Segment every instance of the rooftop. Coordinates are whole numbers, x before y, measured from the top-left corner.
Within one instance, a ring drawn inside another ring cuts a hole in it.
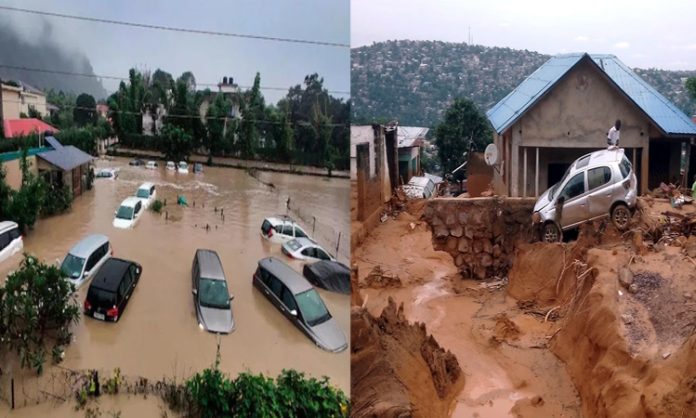
[[[270,257],[259,260],[259,265],[268,271],[284,283],[293,294],[297,294],[312,289],[312,285],[302,276],[296,271],[279,259],[274,257]]]
[[[39,119],[33,118],[26,118],[22,119],[6,119],[4,122],[4,134],[6,138],[10,138],[22,136],[27,136],[31,134],[43,134],[47,132],[54,134],[59,132],[58,129]]]
[[[696,124],[673,104],[626,66],[614,55],[574,53],[553,56],[485,114],[497,132],[501,133],[509,128],[540,100],[572,69],[580,62],[587,61],[591,63],[600,71],[606,75],[613,84],[667,136],[685,136],[696,135]]]
[[[400,148],[409,147],[420,146],[425,139],[428,132],[429,132],[429,128],[425,127],[399,126],[397,132],[398,146]]]
[[[77,148],[71,145],[64,146],[53,137],[51,136],[47,136],[46,141],[53,149],[53,150],[38,154],[36,156],[52,165],[57,167],[64,171],[69,171],[77,167],[88,163],[93,160],[92,156]]]

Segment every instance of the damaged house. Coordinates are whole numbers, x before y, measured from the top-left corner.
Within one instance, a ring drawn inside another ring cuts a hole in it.
[[[517,197],[535,197],[560,180],[571,163],[584,154],[607,146],[607,132],[617,119],[621,119],[620,144],[633,164],[641,193],[656,187],[663,181],[678,182],[683,163],[690,180],[696,173],[696,155],[691,150],[696,134],[696,124],[673,104],[649,85],[613,55],[590,55],[586,53],[555,55],[486,113],[494,129],[494,142],[498,150],[498,154],[493,185],[497,193]],[[686,154],[682,164],[682,148]]]

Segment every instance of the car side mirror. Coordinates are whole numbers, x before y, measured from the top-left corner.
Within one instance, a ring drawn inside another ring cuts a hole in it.
[[[296,312],[298,311],[294,309],[289,312],[292,316],[293,316],[297,317],[298,313]]]
[[[192,289],[192,293],[193,295],[197,295],[197,289]]]
[[[230,295],[229,301],[233,301],[234,297],[234,295]]]
[[[558,204],[556,205],[560,205],[562,206],[564,204],[565,200],[565,196],[559,196],[556,202]]]
[[[114,211],[114,216],[116,216],[118,212],[116,211]]]
[[[84,277],[88,276],[91,272],[90,270],[85,270],[83,274],[83,278]]]
[[[57,266],[61,266],[59,265],[61,264],[59,259],[57,258],[56,258],[54,263],[56,267]]]

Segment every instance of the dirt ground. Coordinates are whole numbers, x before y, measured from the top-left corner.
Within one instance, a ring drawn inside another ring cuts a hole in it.
[[[383,223],[371,233],[363,244],[354,251],[353,262],[357,264],[360,290],[366,309],[376,318],[392,297],[397,304],[404,303],[404,316],[408,321],[425,323],[428,331],[438,344],[455,355],[463,372],[464,384],[444,409],[431,407],[438,402],[420,400],[412,395],[410,401],[414,406],[414,417],[503,417],[507,416],[530,417],[580,417],[580,401],[570,379],[559,360],[545,348],[554,326],[550,323],[541,323],[536,317],[525,314],[506,293],[504,283],[462,280],[449,254],[433,250],[430,230],[426,223],[419,220],[420,207],[412,207],[409,213],[403,213]],[[370,279],[371,287],[366,284],[375,266],[380,266],[384,280]],[[354,364],[352,372],[354,408],[359,398]],[[409,389],[407,393],[420,393],[423,385],[410,385],[402,381]],[[406,362],[402,367],[417,369],[415,362]],[[352,343],[356,344],[355,327],[352,327]],[[552,376],[543,381],[540,376]]]
[[[450,255],[432,250],[431,230],[420,218],[421,207],[417,205],[379,225],[353,253],[362,300],[358,300],[373,317],[378,317],[391,298],[402,306],[406,321],[423,323],[442,349],[452,352],[463,372],[464,382],[446,409],[425,409],[428,402],[413,395],[421,388],[400,378],[401,394],[415,407],[413,416],[454,417],[696,417],[696,285],[696,236],[690,235],[696,224],[696,207],[672,208],[666,199],[641,198],[631,230],[621,233],[603,221],[583,226],[573,242],[553,244],[534,243],[518,245],[507,278],[476,281],[461,278]],[[362,397],[356,388],[356,375],[353,363],[353,404]],[[396,393],[398,385],[380,390],[385,394]],[[418,370],[417,362],[405,360],[406,366]]]

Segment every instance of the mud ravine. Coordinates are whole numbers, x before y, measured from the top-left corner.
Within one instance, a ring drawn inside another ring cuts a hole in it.
[[[382,315],[390,297],[403,306],[404,316],[411,324],[420,323],[441,347],[455,355],[465,380],[454,397],[436,396],[422,400],[423,387],[410,384],[401,370],[421,368],[417,354],[403,365],[391,364],[398,382],[391,387],[399,396],[384,397],[409,409],[415,417],[674,417],[696,417],[696,326],[694,315],[696,236],[687,237],[696,223],[696,208],[689,206],[677,211],[660,199],[642,198],[630,232],[621,234],[603,222],[583,226],[576,241],[558,244],[518,242],[506,277],[490,277],[480,281],[463,278],[449,253],[433,250],[434,236],[429,225],[421,219],[422,203],[410,203],[409,209],[379,225],[354,252],[362,301],[354,298],[354,303],[364,305],[374,318]],[[353,389],[354,403],[370,393],[359,394]],[[430,407],[444,404],[450,407],[444,410]]]
[[[73,370],[121,368],[123,374],[156,379],[176,377],[182,379],[214,363],[218,337],[198,329],[191,294],[191,264],[196,248],[215,249],[220,256],[233,300],[232,307],[237,329],[233,333],[219,337],[222,369],[233,376],[244,370],[276,377],[284,368],[293,368],[318,378],[328,375],[332,384],[350,394],[349,350],[337,354],[326,352],[316,346],[253,288],[251,279],[259,259],[273,255],[290,262],[277,245],[270,245],[258,235],[264,216],[286,213],[286,203],[289,196],[292,207],[299,208],[302,218],[290,212],[311,234],[313,224],[305,222],[307,217],[316,217],[315,238],[334,255],[338,231],[343,233],[338,260],[349,262],[348,180],[259,172],[255,174],[262,182],[239,169],[205,167],[205,173],[184,175],[166,171],[163,167],[154,171],[128,166],[125,158],[112,161],[98,161],[98,167],[121,167],[117,181],[96,179],[94,189],[76,199],[70,213],[40,221],[25,239],[25,250],[51,262],[62,257],[82,237],[91,233],[103,233],[110,238],[115,256],[137,261],[144,267],[141,279],[121,320],[117,323],[106,323],[83,317],[74,328],[74,340],[67,348],[62,366]],[[138,186],[147,180],[157,185],[157,198],[168,201],[161,216],[147,210],[133,230],[120,230],[112,227],[113,213],[124,198],[135,193]],[[346,335],[349,336],[349,296],[319,290],[328,308]],[[178,194],[186,195],[190,207],[184,208],[175,204]],[[88,285],[78,291],[78,301],[82,304]],[[301,263],[289,263],[301,272]],[[5,374],[22,372],[3,370]],[[219,209],[224,208],[224,221]]]

